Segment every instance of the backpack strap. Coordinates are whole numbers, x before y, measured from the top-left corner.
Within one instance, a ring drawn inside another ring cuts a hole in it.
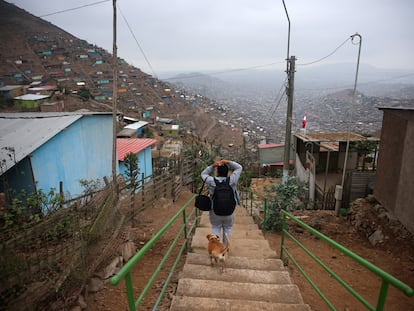
[[[201,195],[203,189],[205,184],[205,182],[207,178],[207,176],[203,181],[203,182],[198,194]]]

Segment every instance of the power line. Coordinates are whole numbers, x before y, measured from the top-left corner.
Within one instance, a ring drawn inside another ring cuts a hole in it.
[[[277,109],[280,104],[282,98],[285,93],[282,93],[282,91],[285,87],[286,89],[286,82],[288,78],[289,77],[286,77],[281,86],[275,99],[276,103],[277,102],[275,107],[274,108],[271,106],[266,114],[269,115],[270,112],[272,112],[270,118],[271,120]],[[279,101],[278,99],[279,97]]]
[[[284,96],[285,94],[286,96],[286,92],[282,92],[283,88],[286,88],[286,82],[288,78],[287,76],[283,84],[282,85],[281,90],[280,88],[278,96],[280,96],[278,101],[270,116],[270,120],[274,118],[273,117],[277,110]]]
[[[409,77],[412,76],[414,76],[414,73],[409,73],[404,75],[393,77],[381,79],[364,82],[359,83],[360,87],[362,85],[367,85],[373,83],[384,82],[389,81],[396,80]],[[314,88],[298,88],[302,91],[311,91],[330,90],[334,90],[347,89],[352,87],[352,85],[345,85],[343,86],[332,87]]]
[[[226,74],[226,73],[242,71],[254,69],[258,68],[267,67],[273,66],[279,64],[283,64],[286,62],[276,62],[267,64],[262,65],[258,65],[249,67],[230,69],[209,73],[202,73],[190,75],[188,75],[184,77],[175,77],[164,79],[165,80],[178,80],[189,79],[199,77],[201,77],[205,75],[211,75],[209,76],[215,75]]]
[[[128,21],[122,11],[118,3],[118,8],[129,30],[134,39],[134,40],[141,52],[147,64],[151,70],[153,74],[154,77],[157,78],[157,76],[152,66],[143,49],[139,43]]]
[[[399,76],[387,78],[375,80],[361,83],[358,84],[362,85],[360,84],[366,84],[380,82],[393,80],[397,80],[402,78],[411,77],[409,76],[414,76],[414,73],[411,73],[407,74]]]
[[[70,8],[59,11],[58,11],[51,13],[41,15],[37,16],[40,17],[40,18],[54,15],[63,13],[80,9],[91,6],[94,6],[103,3],[111,1],[112,0],[103,0],[101,1],[100,1],[88,4],[83,5],[78,7]]]
[[[298,65],[303,66],[314,64],[326,59],[338,51],[347,41],[351,40],[351,37],[347,39],[336,48],[330,53],[327,55],[317,60],[307,63],[302,64],[298,64]]]

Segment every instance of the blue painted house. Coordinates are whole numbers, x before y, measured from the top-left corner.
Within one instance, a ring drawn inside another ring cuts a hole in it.
[[[79,183],[80,179],[91,180],[102,179],[103,177],[112,175],[112,113],[80,112],[69,112],[65,113],[0,113],[0,177],[9,184],[9,188],[17,192],[23,189],[30,193],[37,189],[41,189],[46,193],[52,188],[58,189],[61,182],[67,199],[81,195],[84,190]],[[0,191],[4,191],[3,183],[0,184]]]
[[[142,172],[144,174],[144,178],[152,175],[152,159],[151,148],[157,141],[153,139],[149,139],[147,138],[143,139],[135,138],[117,138],[117,147],[119,167],[119,173],[125,176],[127,169],[124,163],[125,156],[129,153],[137,154],[138,160],[139,174],[140,172],[139,178],[143,177],[142,176]]]

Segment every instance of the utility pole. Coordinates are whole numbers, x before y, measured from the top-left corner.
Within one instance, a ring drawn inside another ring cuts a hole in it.
[[[117,134],[117,91],[118,71],[117,48],[117,21],[116,0],[113,0],[113,115],[112,113],[113,119],[113,133],[112,156],[112,169],[113,187],[114,197],[117,198],[118,196],[117,173],[116,174],[117,154],[116,142]]]
[[[335,200],[336,198],[335,207],[335,212],[336,216],[339,216],[343,198],[343,194],[345,179],[347,168],[347,164],[349,153],[350,140],[351,130],[351,126],[353,117],[353,113],[355,102],[357,86],[358,76],[359,72],[360,58],[362,42],[362,36],[356,32],[354,35],[351,35],[351,41],[353,42],[356,37],[360,40],[356,43],[359,45],[358,52],[356,70],[354,82],[353,93],[350,111],[349,116],[347,135],[347,140],[342,178],[341,185],[336,185],[335,192]]]
[[[292,56],[287,60],[288,64],[287,68],[288,80],[288,87],[286,88],[286,92],[288,99],[287,113],[286,120],[285,144],[284,154],[283,177],[282,179],[283,183],[286,183],[289,175],[290,158],[291,140],[291,134],[292,114],[293,106],[294,84],[295,63],[296,59],[295,56]]]
[[[286,185],[288,178],[289,174],[290,158],[291,134],[291,126],[293,105],[294,83],[295,61],[296,60],[295,56],[289,57],[290,47],[290,31],[291,25],[289,15],[284,0],[282,0],[288,22],[288,34],[287,55],[286,59],[287,63],[286,68],[286,72],[288,76],[288,86],[286,89],[286,93],[288,98],[288,102],[286,122],[285,142],[284,157],[283,173],[282,182]]]

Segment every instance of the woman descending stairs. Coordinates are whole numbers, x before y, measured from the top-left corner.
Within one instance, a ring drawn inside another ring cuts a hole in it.
[[[310,307],[304,303],[297,286],[291,283],[289,274],[285,269],[282,262],[271,248],[262,233],[244,208],[238,207],[235,213],[235,223],[233,227],[230,252],[224,273],[221,273],[219,265],[211,266],[207,248],[207,240],[206,235],[212,231],[207,212],[203,212],[199,226],[196,230],[191,244],[192,252],[188,253],[184,268],[179,277],[178,287],[170,308],[171,311],[186,310],[194,310],[198,311],[209,310],[258,310],[311,311]]]

